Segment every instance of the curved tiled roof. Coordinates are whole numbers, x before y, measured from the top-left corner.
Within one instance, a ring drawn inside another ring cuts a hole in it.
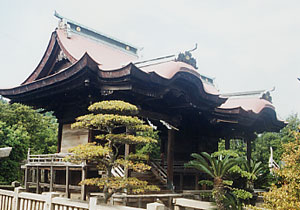
[[[121,50],[120,48],[114,47],[100,41],[74,33],[73,32],[69,38],[65,29],[56,29],[57,38],[60,45],[63,49],[65,54],[70,56],[76,60],[76,61],[80,60],[82,56],[87,52],[93,60],[99,64],[99,68],[103,70],[108,69],[117,69],[123,66],[128,64],[128,63],[136,61],[138,57],[134,55],[127,52],[123,52],[127,49]]]
[[[168,89],[174,82],[183,80],[198,87],[199,89],[195,89],[194,93],[189,92],[188,94],[192,94],[197,97],[197,101],[202,100],[202,103],[211,104],[214,108],[222,103],[227,99],[219,97],[215,89],[202,81],[198,73],[191,69],[187,69],[188,65],[180,62],[171,62],[171,64],[176,66],[176,68],[165,71],[166,74],[169,70],[169,77],[166,75],[159,75],[157,71],[151,71],[147,72],[144,68],[143,70],[130,63],[129,64],[118,69],[108,70],[103,70],[99,68],[98,62],[93,59],[88,53],[85,53],[77,62],[65,69],[58,72],[36,80],[26,83],[14,88],[2,90],[0,90],[0,94],[7,97],[16,99],[19,95],[23,94],[27,95],[34,92],[40,92],[40,88],[52,87],[57,83],[65,82],[74,75],[86,71],[85,66],[96,73],[95,74],[100,79],[102,79],[102,83],[104,84],[112,79],[120,78],[129,76],[134,78],[138,78],[144,82],[145,87],[149,84],[158,84]],[[185,90],[183,86],[181,90]]]
[[[257,114],[261,112],[263,109],[268,108],[275,110],[275,107],[268,101],[264,99],[258,98],[228,98],[225,103],[222,104],[219,108],[224,110],[228,109],[235,109],[240,108],[244,110],[245,111],[249,112],[249,111]]]
[[[174,77],[177,73],[182,72],[184,72],[192,75],[200,79],[203,85],[204,90],[208,93],[214,95],[218,95],[220,94],[216,87],[211,84],[209,84],[202,80],[200,75],[196,69],[190,65],[182,62],[176,61],[169,61],[167,62],[159,63],[142,67],[140,67],[141,70],[147,73],[154,73],[161,77],[166,79],[170,79]]]

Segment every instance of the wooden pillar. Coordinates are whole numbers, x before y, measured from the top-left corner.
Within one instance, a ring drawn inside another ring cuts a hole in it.
[[[45,178],[44,173],[45,169],[40,169],[40,181],[41,183],[45,183]]]
[[[138,208],[142,208],[142,198],[140,196],[138,199]]]
[[[29,171],[28,167],[26,165],[25,167],[25,175],[24,182],[25,190],[27,193],[29,189],[28,185]]]
[[[225,150],[229,150],[230,148],[230,139],[226,138],[225,141]]]
[[[129,144],[125,144],[125,154],[124,155],[126,160],[128,158],[130,151],[130,145]],[[126,179],[129,175],[129,172],[128,167],[125,167],[124,171]]]
[[[40,192],[40,170],[38,166],[36,168],[36,193],[39,194]]]
[[[93,142],[94,138],[94,131],[91,129],[89,129],[88,134],[88,140],[89,144],[91,142]]]
[[[166,148],[165,150],[166,146],[166,138],[167,136],[165,132],[159,132],[159,138],[161,139],[160,146],[160,153],[161,163],[160,163],[163,168],[164,168],[165,164],[165,160]]]
[[[53,165],[52,167],[51,165],[50,170],[50,187],[49,191],[52,192],[53,192],[54,177]]]
[[[49,178],[48,177],[49,171],[46,169],[44,169],[44,182],[47,183],[49,182]]]
[[[70,175],[69,177],[70,170],[69,172],[69,166],[66,166],[66,185],[65,189],[66,197],[69,198],[70,198],[70,194],[69,183],[70,177],[69,179]]]
[[[180,173],[180,190],[183,190],[184,178],[184,174],[182,173]]]
[[[136,152],[136,144],[131,144],[129,147],[129,153],[131,153],[135,154]]]
[[[64,124],[60,122],[58,128],[58,137],[57,150],[58,154],[61,150],[61,146],[62,138],[63,125]]]
[[[198,184],[199,180],[199,174],[196,174],[195,177],[195,190],[199,190],[199,182]]]
[[[87,195],[86,189],[86,185],[81,185],[81,198],[82,200],[86,200],[86,193]],[[86,178],[87,169],[86,171],[86,166],[85,164],[82,168],[82,176],[81,181],[85,180]]]
[[[32,180],[31,181],[32,183],[36,182],[36,171],[34,167],[32,167],[31,173],[32,177],[31,175]]]
[[[247,158],[248,162],[250,162],[251,156],[251,138],[249,137],[246,138],[247,150]]]
[[[169,129],[168,131],[168,135],[167,158],[167,172],[168,184],[168,188],[174,190],[173,187],[174,187],[173,183],[174,171],[173,173],[174,161],[174,148],[175,130],[173,129]]]

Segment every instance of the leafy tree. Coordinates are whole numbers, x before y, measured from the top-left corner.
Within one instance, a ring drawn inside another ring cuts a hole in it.
[[[13,148],[10,156],[5,158],[1,158],[0,163],[0,182],[5,183],[9,183],[12,181],[17,180],[21,177],[20,162],[26,158],[27,151],[30,138],[27,131],[21,126],[9,126],[4,122],[0,120],[0,147],[10,146]]]
[[[294,136],[293,142],[286,143],[283,147],[284,152],[281,158],[284,164],[280,169],[274,170],[276,176],[280,177],[279,181],[271,186],[271,188],[269,192],[264,193],[264,209],[274,209],[283,210],[287,209],[294,210],[300,210],[300,169],[299,171],[300,165],[300,134],[297,132],[293,132]]]
[[[273,158],[276,162],[280,164],[281,160],[281,156],[284,150],[282,145],[291,141],[294,141],[293,132],[299,130],[300,121],[297,115],[292,114],[285,120],[289,123],[279,132],[265,132],[258,135],[256,139],[252,143],[252,158],[255,163],[261,162],[259,172],[260,176],[257,176],[257,179],[253,180],[254,184],[256,188],[264,188],[269,187],[271,183],[275,181],[275,178],[269,172],[268,162],[270,155],[270,147],[274,148],[273,149]],[[230,144],[230,150],[232,150],[241,156],[244,156],[246,153],[246,145],[244,141],[239,139],[231,139]],[[219,149],[225,149],[225,141],[221,140],[219,144]],[[248,184],[250,184],[249,181],[248,179]]]
[[[266,132],[260,135],[258,135],[257,139],[254,141],[252,146],[253,150],[252,154],[252,158],[257,161],[261,161],[267,169],[268,162],[270,155],[270,147],[272,147],[274,152],[273,153],[273,158],[278,164],[281,160],[281,154],[282,156],[284,150],[283,145],[284,144],[289,142],[294,141],[294,137],[293,132],[295,131],[299,131],[300,120],[299,119],[297,115],[291,115],[285,120],[289,123],[278,133],[272,132]]]
[[[128,192],[139,193],[149,190],[159,190],[157,186],[150,185],[146,182],[133,177],[114,177],[112,173],[113,168],[119,166],[139,172],[142,172],[151,168],[144,161],[148,158],[143,155],[131,154],[125,158],[119,154],[120,147],[126,144],[133,145],[144,144],[158,141],[148,136],[143,135],[144,132],[152,131],[152,128],[136,117],[138,113],[137,107],[128,103],[121,101],[103,101],[92,104],[88,109],[91,113],[77,118],[75,123],[72,124],[72,128],[84,128],[96,130],[103,133],[95,137],[101,143],[91,143],[84,145],[80,145],[70,150],[74,154],[66,159],[71,162],[90,161],[96,162],[99,169],[105,170],[105,175],[99,178],[90,178],[83,181],[80,184],[96,186],[103,190],[105,203],[115,192],[119,192],[125,190]],[[120,132],[121,129],[125,132]]]
[[[53,153],[57,151],[57,126],[56,119],[51,114],[43,115],[27,106],[19,104],[10,104],[0,101],[0,147],[5,147],[10,146],[13,148],[9,157],[1,159],[0,166],[0,182],[10,183],[11,181],[20,180],[21,175],[20,162],[26,158],[28,148],[32,148],[32,152],[41,154],[42,153]]]
[[[153,138],[154,139],[158,141],[156,142],[151,142],[147,143],[144,145],[137,145],[136,149],[136,153],[139,154],[150,155],[148,156],[152,159],[159,159],[160,157],[160,139],[158,133],[158,131],[147,131],[149,132],[145,132],[141,135]]]

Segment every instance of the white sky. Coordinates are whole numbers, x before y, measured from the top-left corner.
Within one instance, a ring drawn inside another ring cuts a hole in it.
[[[49,1],[33,0],[0,0],[0,88],[14,87],[23,82],[36,67],[44,53],[50,38],[51,33],[57,25],[58,20],[53,15],[55,9],[63,16],[122,40],[144,48],[142,52],[143,58],[157,57],[172,54],[191,49],[198,43],[198,49],[193,54],[197,60],[200,73],[216,78],[216,82],[221,92],[233,92],[253,90],[270,89],[275,85],[276,89],[272,94],[273,101],[279,116],[283,119],[293,113],[300,113],[300,83],[297,79],[300,75],[300,0],[294,0],[180,0],[125,0],[114,1],[92,0],[81,1],[73,0],[53,0]]]

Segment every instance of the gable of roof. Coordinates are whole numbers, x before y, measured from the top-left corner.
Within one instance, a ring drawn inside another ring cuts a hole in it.
[[[100,69],[117,69],[127,65],[131,62],[136,61],[138,58],[137,54],[138,48],[110,37],[102,34],[61,16],[57,13],[54,15],[60,19],[59,27],[52,33],[48,46],[40,62],[36,68],[32,73],[22,84],[26,84],[54,74],[67,68],[74,64],[82,58],[85,53],[88,53],[91,58],[98,64]]]
[[[62,16],[55,11],[55,12],[54,16],[60,19],[59,26],[60,28],[64,28],[67,30],[68,34],[67,33],[68,38],[70,38],[75,34],[91,39],[98,42],[102,42],[102,43],[110,46],[111,47],[116,48],[122,51],[124,51],[124,53],[131,54],[137,57],[138,57],[137,54],[139,49],[135,46],[126,42],[122,41],[118,39],[95,30],[69,19]]]

